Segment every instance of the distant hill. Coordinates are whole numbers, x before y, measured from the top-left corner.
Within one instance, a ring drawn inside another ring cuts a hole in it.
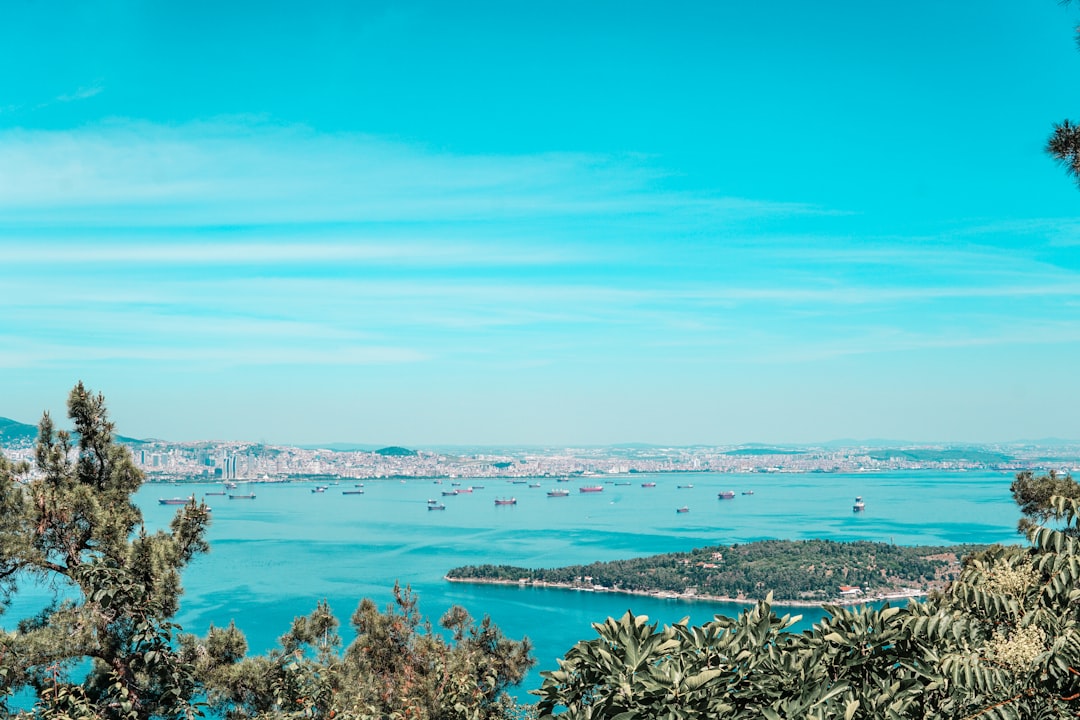
[[[0,444],[5,445],[18,445],[31,444],[36,440],[38,432],[37,426],[23,423],[8,418],[0,417]]]
[[[385,456],[406,457],[416,456],[418,452],[403,447],[395,446],[391,446],[377,449],[374,453]]]
[[[747,455],[798,455],[805,454],[805,451],[788,449],[765,447],[746,447],[724,452],[723,454],[732,456]]]
[[[29,445],[36,441],[38,434],[37,426],[19,422],[5,417],[0,417],[0,445],[14,446]],[[115,435],[115,441],[131,445],[141,444],[147,441],[119,435]],[[73,440],[77,438],[77,434],[73,433]]]
[[[313,450],[329,450],[337,452],[374,452],[380,445],[342,442],[336,442],[336,443],[310,444],[306,444],[295,446],[302,449]]]

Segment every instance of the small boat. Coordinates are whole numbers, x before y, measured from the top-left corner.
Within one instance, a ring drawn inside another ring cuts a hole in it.
[[[361,483],[357,483],[356,485],[355,483],[355,487],[359,488],[363,488],[365,484]]]
[[[480,489],[480,490],[484,489],[484,486],[482,485],[476,485],[472,486],[472,489],[477,490],[475,489]]]
[[[691,489],[695,486],[692,484],[685,484],[683,485],[678,485],[677,488],[680,489]]]
[[[632,482],[626,481],[624,482],[615,482],[614,485],[617,486],[630,486]]]
[[[561,477],[556,479],[556,481],[561,483],[565,483],[570,482],[570,478],[568,477]]]
[[[428,499],[427,502],[428,505],[433,505],[438,504],[438,501],[435,499]]]
[[[687,505],[676,509],[676,513],[680,514],[683,513],[689,513],[689,509]]]
[[[501,506],[516,505],[516,498],[496,498],[493,503],[497,506]]]
[[[220,491],[209,491],[204,493],[204,495],[209,496],[223,496],[227,493],[223,490]]]
[[[451,485],[454,486],[460,486],[461,484],[461,482],[451,482]]]
[[[865,504],[861,496],[857,496],[854,503],[853,508],[853,512],[861,512],[865,510]]]
[[[554,489],[547,492],[547,497],[565,497],[570,495],[569,490],[561,489]]]
[[[641,484],[641,487],[646,488],[651,488],[656,487],[656,483],[654,482],[646,482]]]
[[[735,492],[729,490],[727,491],[721,491],[718,495],[718,499],[733,499],[735,496]]]
[[[229,494],[228,497],[230,500],[235,499],[248,499],[252,500],[256,497],[254,493],[248,493],[246,494]]]
[[[344,495],[362,495],[365,491],[361,489],[357,490],[343,490],[342,493]]]
[[[457,491],[458,494],[471,494],[473,491],[473,487],[469,486],[471,487],[462,488],[458,490]]]
[[[742,495],[746,496],[750,496],[754,495],[754,491],[752,490],[742,491]]]
[[[437,503],[439,504],[428,504],[426,508],[430,511],[435,510],[445,510],[446,508],[445,504]]]
[[[190,498],[159,498],[159,504],[164,505],[185,505],[194,500],[193,496]]]
[[[581,493],[595,493],[602,492],[604,488],[601,484],[596,486],[584,486],[578,488]]]
[[[453,490],[449,491],[442,491],[442,496],[455,496],[459,494],[459,490]]]
[[[528,482],[529,481],[523,479],[521,480],[511,480],[512,484],[527,484]]]
[[[224,483],[224,484],[227,489],[236,489],[238,485],[234,482],[228,481]]]
[[[311,490],[312,493],[324,493],[328,487],[329,486],[324,486],[320,485],[313,488]]]
[[[541,487],[541,483],[531,483],[527,486],[530,488],[537,488]]]

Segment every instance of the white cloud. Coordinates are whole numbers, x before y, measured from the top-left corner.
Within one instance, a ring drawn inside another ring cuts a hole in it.
[[[509,156],[459,155],[356,134],[321,135],[303,128],[235,120],[170,127],[136,122],[121,122],[67,131],[0,131],[0,206],[10,223],[175,226],[235,223],[447,221],[482,218],[688,212],[700,217],[740,219],[770,215],[813,214],[823,211],[803,204],[732,198],[715,198],[661,191],[658,184],[664,174],[639,158],[563,153]]]
[[[42,368],[75,365],[83,369],[96,364],[132,363],[205,368],[224,367],[252,367],[278,365],[324,366],[391,365],[422,362],[431,358],[428,354],[410,348],[374,345],[352,345],[329,349],[320,345],[291,345],[287,343],[258,344],[250,343],[239,346],[201,346],[197,347],[121,345],[115,344],[107,347],[90,344],[25,343],[20,345],[8,345],[0,350],[0,368]]]
[[[94,97],[104,91],[104,86],[100,83],[95,83],[91,85],[79,87],[76,91],[58,96],[55,101],[64,103],[82,100]]]
[[[172,265],[183,264],[204,266],[231,265],[252,266],[286,264],[301,262],[312,264],[354,263],[431,266],[548,265],[583,260],[588,256],[581,250],[564,248],[515,247],[509,244],[457,242],[438,243],[430,239],[341,240],[337,242],[285,240],[281,242],[258,241],[240,242],[209,242],[198,240],[185,243],[170,241],[119,244],[113,241],[82,238],[79,242],[33,241],[24,236],[20,239],[1,241],[4,262],[9,265],[45,265],[56,267],[65,265],[98,264]]]

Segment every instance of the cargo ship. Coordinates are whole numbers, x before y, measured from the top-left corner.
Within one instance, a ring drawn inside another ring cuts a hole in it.
[[[604,488],[601,484],[596,486],[583,486],[578,489],[582,493],[595,493],[602,492]]]

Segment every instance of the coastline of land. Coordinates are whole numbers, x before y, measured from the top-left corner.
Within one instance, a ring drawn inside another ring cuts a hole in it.
[[[488,564],[450,568],[444,576],[447,581],[593,592],[612,592],[686,601],[751,604],[770,597],[774,604],[801,607],[856,604],[922,597],[959,578],[965,557],[982,549],[985,545],[905,546],[860,540],[845,542],[811,539],[807,540],[765,540],[737,544],[700,547],[693,550],[551,568],[535,568]]]
[[[595,592],[612,593],[693,602],[736,604],[750,607],[765,599],[745,596],[734,597],[683,592],[679,593],[657,589],[651,590],[634,590],[596,585],[588,586],[576,583],[526,580],[506,580],[486,578],[453,577],[446,575],[443,580],[455,583],[511,586],[522,588],[538,588],[580,592]],[[924,597],[929,593],[930,588],[912,588],[891,592],[880,592],[854,597],[838,597],[826,600],[807,600],[789,599],[772,601],[773,607],[819,607],[825,605],[835,605],[846,606]]]
[[[643,474],[714,473],[718,474],[827,473],[869,473],[928,470],[946,472],[992,471],[1012,474],[1022,470],[1080,472],[1080,444],[1063,442],[1041,444],[1033,442],[978,444],[846,440],[816,445],[727,444],[682,446],[640,444],[552,447],[468,447],[413,449],[397,446],[364,448],[352,445],[297,446],[235,441],[176,442],[159,439],[138,439],[117,436],[117,441],[130,448],[135,465],[146,474],[148,482],[269,482],[316,481],[325,479],[398,480],[528,479],[551,482],[573,480],[594,482]],[[0,448],[12,460],[33,460],[37,427],[0,418]]]

